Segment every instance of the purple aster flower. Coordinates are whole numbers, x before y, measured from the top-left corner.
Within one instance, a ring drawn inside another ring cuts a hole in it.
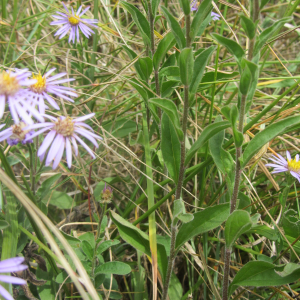
[[[44,114],[46,109],[45,100],[53,107],[58,110],[60,109],[59,107],[52,97],[47,94],[51,93],[68,101],[75,102],[69,96],[77,97],[78,96],[75,92],[74,93],[75,89],[68,87],[58,85],[60,84],[68,82],[75,80],[74,78],[59,79],[68,73],[60,73],[53,76],[49,77],[50,75],[56,68],[49,70],[43,77],[40,73],[37,75],[32,74],[32,78],[36,80],[36,83],[30,86],[28,90],[30,98],[30,100],[34,101],[33,105],[37,104],[39,108],[39,113]]]
[[[0,273],[5,273],[16,272],[24,270],[28,268],[28,266],[22,264],[23,261],[24,263],[24,258],[22,257],[16,257],[8,259],[7,259],[0,262]],[[25,280],[20,278],[6,275],[0,275],[0,281],[7,283],[22,285],[26,284]],[[0,295],[7,300],[14,300],[14,299],[7,290],[5,290],[0,284]]]
[[[12,126],[0,132],[0,142],[1,142],[6,139],[7,139],[7,143],[11,146],[16,145],[21,142],[22,144],[31,143],[33,142],[32,138],[30,138],[31,136],[34,132],[33,131],[25,130],[24,129],[24,128],[29,125],[24,123],[25,122],[20,122],[20,123],[12,125]],[[6,125],[4,124],[5,125],[0,125],[0,129]]]
[[[198,4],[197,0],[193,0],[191,3],[191,11],[197,11],[198,9]],[[220,19],[220,15],[216,13],[212,12],[211,13],[212,20],[218,20]]]
[[[28,130],[33,129],[42,128],[29,137],[32,138],[50,130],[50,131],[46,136],[38,151],[39,160],[43,160],[47,150],[50,146],[46,160],[46,166],[50,165],[54,158],[53,169],[56,169],[62,157],[65,147],[66,149],[66,158],[69,169],[71,168],[72,162],[72,149],[71,144],[72,144],[76,157],[78,154],[78,147],[77,142],[79,142],[94,159],[95,155],[85,142],[77,135],[80,134],[91,142],[98,148],[98,144],[96,139],[102,139],[101,137],[93,133],[93,129],[88,125],[82,122],[83,121],[91,118],[96,114],[92,113],[85,116],[73,119],[70,117],[62,117],[56,118],[44,115],[53,122],[38,123],[27,127]]]
[[[290,154],[289,151],[286,151],[287,160],[282,157],[281,155],[277,154],[277,157],[274,155],[271,156],[274,157],[269,159],[274,162],[276,163],[265,164],[269,167],[274,167],[274,169],[271,174],[283,172],[288,172],[300,182],[300,167],[299,154],[296,155],[295,159],[292,159]]]
[[[36,79],[27,79],[30,74],[27,69],[22,70],[15,70],[15,72],[8,71],[3,71],[0,74],[0,118],[2,118],[4,112],[5,106],[5,102],[7,101],[13,119],[15,123],[19,123],[21,117],[26,123],[31,124],[33,123],[31,116],[34,116],[38,121],[43,122],[44,120],[40,113],[25,100],[29,97],[27,90],[21,87],[26,87],[36,83]]]
[[[71,30],[69,38],[69,44],[72,40],[73,44],[75,41],[75,35],[77,38],[77,42],[79,42],[79,28],[88,39],[94,31],[92,30],[86,25],[84,23],[88,24],[90,26],[97,28],[97,26],[92,24],[98,24],[98,19],[81,19],[81,17],[90,7],[85,8],[81,13],[82,7],[81,5],[75,14],[72,7],[72,15],[69,11],[63,2],[62,3],[67,13],[67,14],[62,13],[58,11],[59,16],[55,15],[51,16],[59,20],[50,23],[50,25],[63,25],[55,34],[54,36],[59,35],[59,39],[63,38],[69,31],[70,28]]]

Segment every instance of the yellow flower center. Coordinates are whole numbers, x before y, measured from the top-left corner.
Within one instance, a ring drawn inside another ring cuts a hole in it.
[[[69,19],[68,19],[70,24],[74,26],[75,25],[77,25],[80,21],[80,17],[76,15],[74,16],[69,17]]]
[[[56,132],[64,136],[64,137],[68,137],[73,135],[74,129],[74,124],[71,117],[67,117],[63,120],[62,121],[59,117],[55,123],[55,127],[54,128]]]
[[[32,79],[36,79],[37,81],[36,83],[30,86],[30,89],[34,92],[40,94],[45,91],[46,87],[46,78],[42,77],[42,76],[39,71],[39,74],[37,75],[32,74]]]
[[[19,122],[21,123],[16,124],[12,126],[11,126],[13,134],[10,137],[10,139],[14,140],[15,139],[19,139],[17,140],[22,141],[24,140],[26,135],[29,131],[30,130],[23,130],[24,127],[27,126],[24,122]]]
[[[289,171],[299,172],[300,170],[300,161],[297,162],[295,159],[290,159],[292,160],[288,161],[288,167]]]
[[[15,77],[11,76],[11,74],[4,71],[0,74],[0,95],[13,96],[20,88],[20,86],[17,79]]]

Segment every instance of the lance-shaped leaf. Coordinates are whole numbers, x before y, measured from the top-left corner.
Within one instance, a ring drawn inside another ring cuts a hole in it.
[[[243,210],[236,210],[231,214],[226,222],[225,229],[225,236],[226,246],[227,248],[231,248],[235,242],[239,237],[241,235],[247,231],[252,227],[252,222],[250,216],[248,212]]]
[[[293,116],[280,121],[267,127],[267,128],[255,135],[255,136],[248,144],[244,152],[241,160],[242,164],[243,168],[249,161],[264,145],[277,136],[280,135],[294,125],[299,124],[300,120],[300,116]]]
[[[201,25],[204,21],[210,14],[210,13],[212,10],[212,0],[204,0],[201,4],[196,13],[193,19],[191,26],[190,37],[192,41],[193,41]]]
[[[180,49],[182,49],[186,47],[186,40],[182,30],[178,22],[170,13],[168,9],[163,6],[161,6],[161,8],[166,19],[176,40],[178,44]]]
[[[287,17],[277,21],[271,26],[266,29],[259,35],[255,44],[254,51],[254,56],[256,56],[264,45],[267,43],[268,39],[272,37],[272,35],[276,33],[276,31],[280,29],[283,24],[288,22],[292,20],[291,19],[290,17]]]
[[[136,249],[142,252],[151,257],[149,238],[147,234],[146,234],[135,226],[130,223],[114,212],[110,210],[111,217],[113,221],[118,228],[121,237],[124,240]],[[158,243],[157,248],[158,254],[157,252],[158,265],[162,273],[163,280],[165,278],[167,267],[167,262],[168,262],[166,250],[163,245]]]
[[[242,15],[240,16],[241,20],[241,24],[246,34],[249,39],[253,39],[255,35],[256,29],[257,24],[252,21],[251,19],[246,17],[247,16]]]
[[[215,48],[216,47],[212,46],[207,49],[203,51],[197,56],[195,60],[194,65],[193,75],[191,83],[189,87],[190,94],[193,95],[196,93],[200,82],[201,82],[204,72],[205,68],[208,63]]]
[[[229,127],[230,127],[230,123],[227,121],[220,121],[222,122],[217,122],[209,125],[203,130],[200,136],[187,153],[186,156],[185,160],[185,164],[186,166],[198,150],[199,149],[213,136],[219,132]]]
[[[140,57],[139,60],[140,68],[142,72],[142,79],[147,82],[153,70],[153,65],[152,61],[150,57]]]
[[[167,114],[170,119],[171,123],[172,122],[178,136],[179,140],[183,141],[183,132],[182,132],[180,124],[176,106],[172,101],[168,99],[158,98],[153,98],[148,101],[158,107],[159,107]]]
[[[108,274],[125,275],[131,272],[131,269],[129,265],[125,263],[116,261],[111,261],[113,262],[107,262],[103,264],[102,264],[95,269],[95,274]]]
[[[162,155],[167,168],[171,177],[177,185],[179,174],[181,156],[180,147],[180,142],[174,127],[167,114],[163,113],[162,117],[161,126],[162,135],[161,146]]]
[[[289,263],[284,266],[278,266],[268,262],[262,261],[252,261],[244,265],[235,276],[232,282],[229,287],[229,296],[240,286],[252,286],[256,287],[271,286],[271,287],[278,286],[290,283],[297,281],[300,277],[300,265],[293,263]]]
[[[191,4],[190,0],[180,0],[180,5],[183,11],[186,16],[190,14],[191,10]]]
[[[131,15],[141,34],[144,41],[145,45],[150,45],[150,27],[149,23],[146,18],[140,11],[140,10],[133,5],[124,1],[120,1],[121,4]]]
[[[151,3],[152,12],[154,19],[155,19],[157,12],[158,7],[160,2],[160,0],[152,0],[150,1]]]
[[[179,65],[181,81],[185,86],[188,86],[190,83],[192,79],[193,71],[194,67],[194,63],[193,52],[191,48],[186,48],[181,51],[179,59]]]
[[[153,65],[155,70],[158,70],[162,61],[166,54],[169,49],[175,45],[176,41],[172,32],[168,32],[164,37],[159,43],[153,57]]]
[[[240,68],[241,66],[242,58],[243,58],[245,54],[243,49],[242,48],[238,43],[233,40],[229,39],[218,34],[212,34],[212,36],[216,41],[227,49],[229,53],[230,53],[233,55],[239,66]]]
[[[199,212],[193,214],[194,218],[193,220],[189,222],[182,225],[179,230],[176,239],[176,246],[177,252],[183,244],[199,234],[210,231],[219,226],[227,219],[230,213],[229,205],[227,202],[226,204],[222,204],[207,208]]]

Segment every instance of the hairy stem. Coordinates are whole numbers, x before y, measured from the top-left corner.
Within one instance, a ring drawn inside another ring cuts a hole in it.
[[[184,85],[184,105],[182,123],[183,139],[180,143],[181,153],[181,158],[180,163],[179,176],[175,195],[175,199],[180,199],[182,189],[185,170],[184,162],[185,160],[185,149],[186,147],[185,142],[186,138],[187,122],[189,103],[189,85]],[[170,256],[168,262],[167,273],[164,285],[163,292],[162,300],[166,300],[172,272],[175,258],[175,246],[176,238],[177,226],[172,223],[171,228],[171,237]],[[190,33],[190,15],[186,15],[186,42],[188,48],[191,44]]]
[[[230,213],[235,212],[238,195],[242,170],[241,166],[240,159],[242,155],[242,146],[236,148],[236,162],[235,177],[234,188],[230,203]],[[232,248],[226,248],[225,253],[225,261],[223,283],[223,289],[222,300],[227,300],[228,298],[229,275],[230,265],[230,259]],[[244,131],[244,127],[245,109],[246,105],[247,95],[242,95],[239,115],[239,119],[238,130],[243,133]],[[255,0],[250,4],[252,5],[251,10],[251,16],[254,23],[259,18],[259,0]],[[251,61],[253,57],[253,53],[255,42],[255,36],[249,43],[248,60]]]
[[[171,230],[171,237],[170,254],[168,264],[166,277],[165,282],[163,289],[162,300],[166,300],[167,298],[169,285],[171,277],[173,267],[176,255],[175,257],[175,253],[176,254],[175,247],[177,228],[176,223],[174,226],[172,221]]]
[[[225,253],[225,260],[224,277],[224,283],[226,282],[228,283],[229,281],[230,262],[231,250],[231,248],[226,248]],[[228,284],[224,284],[223,285],[223,295],[222,300],[228,300]]]

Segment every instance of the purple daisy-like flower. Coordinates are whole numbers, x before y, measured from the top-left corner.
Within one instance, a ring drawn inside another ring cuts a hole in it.
[[[24,123],[25,122],[20,122],[20,123],[12,125],[12,126],[0,132],[0,142],[1,142],[6,139],[7,139],[7,143],[11,146],[16,145],[21,142],[22,144],[31,143],[33,142],[32,138],[30,138],[31,136],[34,132],[29,130],[25,130],[23,129],[29,125]],[[5,125],[0,125],[0,129],[6,125],[4,124]]]
[[[277,157],[274,155],[269,159],[275,163],[271,163],[265,165],[269,167],[274,167],[274,170],[271,172],[272,174],[277,173],[284,172],[288,172],[300,182],[300,167],[299,154],[296,155],[295,159],[292,159],[289,151],[286,151],[287,160],[282,157],[281,155],[277,154]]]
[[[81,5],[75,14],[72,7],[72,15],[69,11],[63,2],[62,3],[67,13],[67,14],[62,13],[58,11],[59,16],[55,15],[51,16],[59,20],[50,23],[50,25],[63,25],[55,34],[54,36],[60,35],[59,39],[63,38],[69,31],[70,28],[71,30],[69,38],[69,44],[72,40],[73,44],[75,41],[75,35],[77,38],[77,42],[79,42],[79,28],[84,35],[88,38],[95,32],[88,27],[91,26],[97,28],[95,24],[99,23],[97,19],[83,19],[81,18],[87,11],[90,7],[85,8],[81,13],[82,7]],[[88,24],[89,26],[85,25],[84,23]]]
[[[197,0],[193,0],[191,3],[191,11],[197,11],[198,9],[198,4]],[[211,11],[211,16],[213,21],[218,20],[220,19],[220,15],[216,13],[212,12]]]
[[[75,93],[75,89],[69,87],[61,86],[60,84],[68,82],[75,80],[74,78],[68,78],[62,79],[60,78],[68,74],[66,73],[59,73],[53,76],[49,77],[53,72],[57,68],[51,68],[43,77],[40,73],[37,75],[32,74],[32,78],[36,80],[36,82],[28,88],[29,95],[31,99],[30,100],[34,101],[33,105],[37,104],[39,108],[39,113],[44,114],[46,109],[45,100],[53,107],[58,110],[60,109],[55,100],[47,93],[51,93],[68,101],[73,102],[75,101],[68,96],[79,96]]]
[[[8,71],[3,71],[0,74],[0,118],[2,118],[5,109],[5,105],[6,101],[7,101],[12,117],[15,123],[19,123],[21,117],[26,123],[31,124],[33,123],[31,116],[34,116],[38,121],[43,122],[44,120],[38,111],[26,101],[28,99],[29,95],[26,89],[22,87],[26,87],[36,83],[36,79],[27,79],[30,74],[27,69],[22,70],[15,70],[15,72]]]
[[[28,266],[21,264],[25,261],[23,257],[15,257],[13,258],[7,259],[0,262],[0,273],[5,273],[16,272],[24,270],[28,268]],[[0,281],[7,283],[22,285],[26,284],[25,280],[20,278],[6,275],[0,275]],[[0,295],[7,300],[14,300],[14,299],[7,290],[5,290],[0,284]]]
[[[71,168],[72,162],[72,144],[76,157],[78,154],[78,146],[77,142],[82,145],[94,160],[95,155],[85,142],[78,136],[78,134],[83,136],[91,142],[92,142],[97,149],[98,145],[96,139],[103,139],[94,133],[92,127],[82,122],[91,118],[96,114],[92,113],[91,114],[73,119],[70,117],[63,117],[55,118],[51,116],[45,116],[53,122],[40,123],[28,126],[26,129],[34,129],[43,128],[32,134],[30,138],[37,136],[49,130],[51,131],[46,136],[37,153],[40,159],[43,160],[47,150],[50,146],[45,164],[47,167],[54,159],[53,169],[56,169],[63,155],[65,148],[66,150],[66,158],[69,169]]]

